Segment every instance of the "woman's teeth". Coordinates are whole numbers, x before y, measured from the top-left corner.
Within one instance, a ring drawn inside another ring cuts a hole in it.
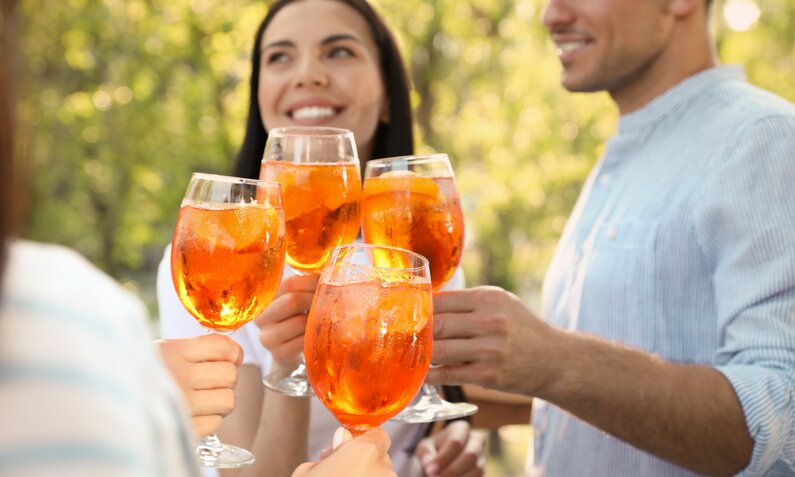
[[[333,116],[335,112],[334,108],[328,107],[305,107],[293,111],[292,116],[293,119],[309,119],[324,118]]]

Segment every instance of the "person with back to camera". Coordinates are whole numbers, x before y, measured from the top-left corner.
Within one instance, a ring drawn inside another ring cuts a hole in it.
[[[795,105],[747,83],[740,66],[718,66],[708,28],[709,0],[547,0],[543,21],[557,47],[563,68],[562,85],[572,92],[608,91],[620,112],[618,130],[584,185],[545,278],[543,321],[515,296],[494,286],[442,293],[435,297],[434,361],[443,365],[429,372],[429,383],[475,383],[536,397],[533,410],[534,448],[528,461],[528,476],[689,476],[696,475],[795,476],[795,193]]]
[[[372,158],[413,154],[413,140],[408,81],[395,41],[380,17],[365,0],[282,0],[274,3],[257,31],[252,57],[251,97],[245,138],[232,175],[257,178],[269,128],[308,125],[341,127],[353,131],[361,164]],[[245,358],[239,372],[236,409],[224,421],[218,434],[224,442],[252,450],[258,459],[251,468],[223,471],[224,475],[287,475],[303,460],[316,457],[338,424],[333,416],[316,399],[294,398],[267,391],[262,384],[262,377],[275,369],[291,369],[303,348],[303,332],[318,276],[296,276],[288,268],[279,291],[266,312],[231,336],[245,349]],[[425,427],[389,421],[382,426],[392,438],[391,458],[399,475],[404,477],[421,476],[425,467],[429,475],[482,476],[484,463],[483,440],[462,420],[419,442]],[[168,248],[158,271],[158,298],[163,336],[190,336],[201,333],[193,320],[188,318],[171,285]],[[463,277],[458,273],[452,286],[463,287]]]
[[[5,67],[0,72],[0,278],[0,420],[7,431],[0,434],[0,476],[42,476],[118,477],[131,475],[172,477],[200,475],[192,452],[194,438],[183,407],[185,402],[155,350],[148,332],[145,307],[138,299],[74,251],[58,245],[37,243],[15,238],[23,212],[17,208],[27,194],[14,160],[12,83],[16,61],[14,0],[0,0],[0,61]],[[305,463],[294,472],[294,477],[344,476],[395,476],[388,456],[389,438],[383,430],[373,429],[353,440],[340,429],[333,442],[335,450],[319,463]],[[208,355],[218,363],[228,361],[231,369],[210,376],[231,374],[232,382],[203,390],[191,403],[204,408],[194,411],[194,431],[213,433],[221,421],[211,416],[225,411],[217,405],[224,402],[226,391],[232,391],[235,367],[242,357],[240,347],[223,336],[192,341],[189,357],[202,363]]]

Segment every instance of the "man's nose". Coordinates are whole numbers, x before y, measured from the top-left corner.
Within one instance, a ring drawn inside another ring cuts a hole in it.
[[[570,4],[570,0],[547,0],[544,8],[542,20],[543,24],[547,30],[552,31],[559,28],[571,25],[575,18],[575,14]]]

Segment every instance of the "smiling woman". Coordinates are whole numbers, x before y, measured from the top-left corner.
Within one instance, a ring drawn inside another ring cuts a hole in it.
[[[378,69],[379,53],[366,22],[351,7],[337,2],[322,1],[284,10],[263,35],[261,52],[263,60],[260,69],[258,97],[262,121],[266,128],[289,126],[323,126],[332,124],[353,131],[357,141],[360,156],[369,159],[375,130],[379,123],[387,123],[389,118],[383,83]],[[307,32],[297,32],[292,26],[303,20],[308,25]],[[304,8],[312,8],[317,14],[307,18]]]
[[[282,0],[273,5],[257,31],[252,56],[251,96],[245,138],[234,169],[234,175],[254,178],[258,177],[268,129],[293,125],[326,125],[353,130],[362,163],[373,158],[413,154],[412,116],[407,75],[394,38],[382,20],[368,3],[360,0],[343,1],[327,0]]]
[[[365,0],[284,0],[275,2],[256,32],[252,54],[251,89],[246,135],[232,175],[257,179],[269,130],[291,126],[315,126],[344,128],[354,132],[360,162],[376,158],[413,154],[412,122],[407,75],[394,39],[381,18]],[[252,323],[244,325],[233,337],[246,350],[236,389],[237,404],[233,413],[226,417],[218,435],[224,442],[253,450],[258,461],[239,475],[289,476],[295,466],[308,458],[315,458],[329,442],[338,423],[317,399],[294,398],[263,390],[263,376],[293,367],[302,349],[307,317],[317,282],[317,276],[295,276],[288,266],[280,288],[271,306]],[[482,476],[482,439],[471,432],[468,422],[450,426],[424,440],[420,446],[425,457],[421,463],[414,451],[426,428],[422,425],[388,422],[382,426],[392,440],[390,456],[400,477],[423,476],[423,467],[453,476]],[[158,296],[162,334],[169,337],[190,336],[202,333],[178,302],[171,283],[168,248],[158,271]],[[463,280],[460,272],[453,278],[461,288]],[[439,454],[438,448],[446,443],[449,450]]]

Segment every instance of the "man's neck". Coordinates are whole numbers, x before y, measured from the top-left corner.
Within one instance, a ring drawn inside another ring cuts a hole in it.
[[[676,27],[671,34],[671,42],[650,67],[641,72],[639,76],[621,87],[609,92],[614,101],[617,105],[622,116],[641,108],[684,80],[700,72],[717,65],[717,60],[713,45],[706,27],[702,25],[694,24],[697,19],[691,19]]]

